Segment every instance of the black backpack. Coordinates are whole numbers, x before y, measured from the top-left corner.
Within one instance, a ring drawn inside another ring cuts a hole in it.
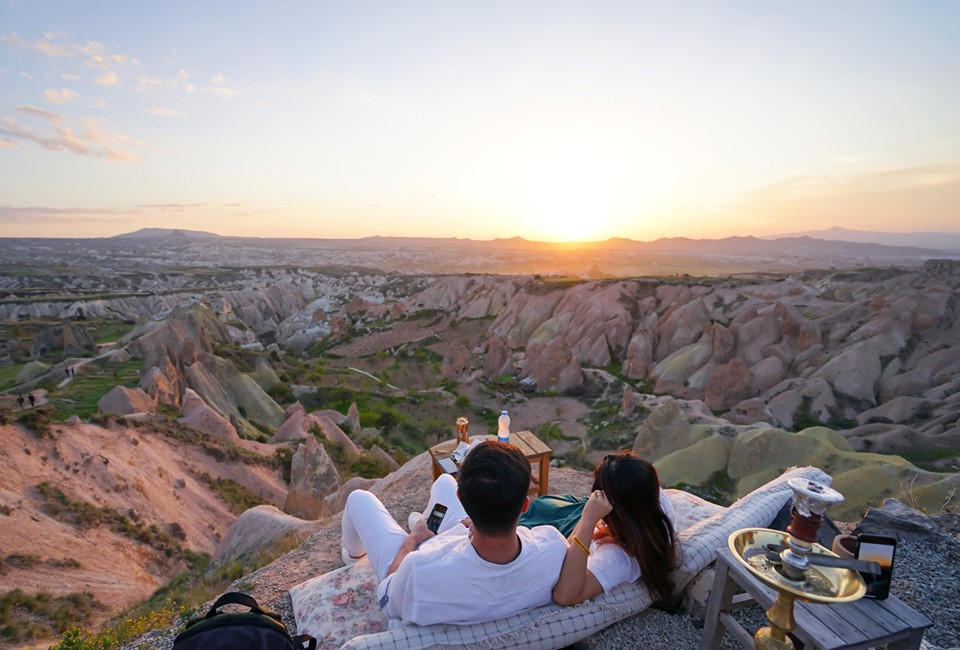
[[[315,639],[309,635],[291,636],[282,622],[280,614],[272,610],[261,607],[253,597],[240,592],[228,592],[219,597],[205,616],[188,620],[185,629],[174,640],[174,650],[314,650],[317,644]],[[251,611],[239,613],[220,613],[219,608],[228,604],[236,604],[249,607]]]

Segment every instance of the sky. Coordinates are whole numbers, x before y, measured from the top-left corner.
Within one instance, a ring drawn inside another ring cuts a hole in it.
[[[608,1],[352,2],[181,2],[0,0],[0,237],[102,237],[152,227],[204,230],[224,235],[295,237],[433,236],[484,239],[515,236],[546,241],[769,235],[841,226],[851,229],[896,232],[960,230],[960,1],[678,2]]]

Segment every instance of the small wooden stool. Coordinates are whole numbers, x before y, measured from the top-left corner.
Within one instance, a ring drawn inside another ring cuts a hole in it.
[[[823,650],[850,650],[865,649],[884,643],[889,650],[915,650],[919,648],[925,630],[933,623],[893,595],[882,601],[864,598],[851,603],[829,604],[812,604],[796,600],[794,612],[796,627],[791,633],[808,647]],[[761,582],[735,558],[729,548],[718,550],[715,579],[707,609],[700,650],[717,650],[725,628],[734,634],[745,648],[754,648],[753,637],[731,616],[731,611],[757,602],[766,610],[772,605],[777,595],[776,591]],[[738,587],[746,593],[733,595]]]

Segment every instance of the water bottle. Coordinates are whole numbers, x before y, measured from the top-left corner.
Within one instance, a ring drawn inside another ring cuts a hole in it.
[[[498,420],[498,442],[509,443],[510,431],[510,419],[506,410],[503,410]]]

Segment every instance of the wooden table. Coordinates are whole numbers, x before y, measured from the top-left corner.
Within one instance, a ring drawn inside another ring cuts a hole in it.
[[[536,492],[539,497],[548,493],[549,485],[549,463],[553,450],[531,432],[525,431],[510,432],[510,442],[520,450],[531,464],[531,494]],[[429,448],[434,481],[443,473],[438,463],[439,459],[450,457],[457,445],[458,440],[449,440]],[[489,436],[484,439],[496,440],[496,437]],[[538,466],[535,472],[534,463]]]
[[[851,603],[829,604],[817,604],[795,601],[794,615],[797,627],[791,633],[808,647],[820,650],[853,650],[870,648],[884,643],[889,650],[914,650],[919,648],[925,629],[931,626],[932,622],[892,594],[886,600],[862,599]],[[776,591],[762,583],[734,557],[729,548],[719,550],[715,578],[707,609],[700,650],[714,650],[718,648],[725,628],[736,636],[745,648],[754,648],[753,638],[731,615],[730,611],[756,602],[766,610],[772,605],[777,596]],[[733,595],[738,587],[746,593]]]

